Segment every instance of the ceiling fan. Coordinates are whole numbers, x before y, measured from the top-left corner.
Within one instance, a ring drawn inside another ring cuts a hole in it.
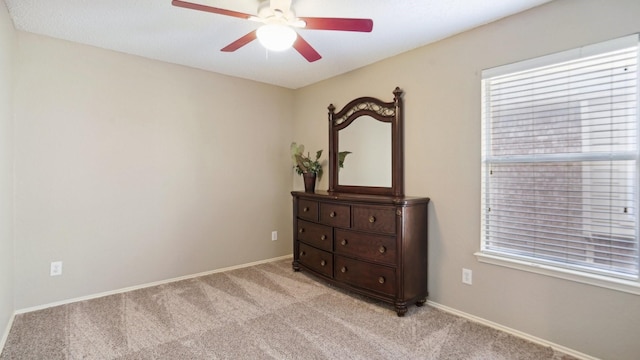
[[[179,0],[172,0],[172,5],[179,7],[208,12],[255,21],[263,24],[257,29],[243,36],[220,50],[224,52],[233,52],[257,38],[265,47],[271,50],[282,50],[292,47],[302,55],[307,61],[312,62],[319,60],[321,56],[315,49],[294,30],[294,28],[316,30],[330,30],[364,32],[372,32],[373,24],[372,19],[348,18],[297,17],[291,7],[292,0],[261,0],[258,7],[257,15],[253,15]]]

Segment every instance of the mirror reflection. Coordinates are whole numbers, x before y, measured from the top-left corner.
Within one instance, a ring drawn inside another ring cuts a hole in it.
[[[339,185],[388,187],[392,187],[392,134],[391,123],[379,121],[370,116],[361,116],[355,120],[350,125],[339,132],[339,151],[351,151],[344,163],[344,167],[339,170],[338,181]]]

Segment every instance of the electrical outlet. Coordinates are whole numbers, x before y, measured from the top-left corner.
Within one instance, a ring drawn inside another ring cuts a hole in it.
[[[272,231],[271,239],[272,241],[276,241],[278,238],[278,232],[276,231]]]
[[[56,262],[51,262],[50,269],[50,276],[58,276],[62,274],[62,261],[54,261]]]
[[[462,271],[462,282],[465,284],[472,285],[472,270],[463,268]]]

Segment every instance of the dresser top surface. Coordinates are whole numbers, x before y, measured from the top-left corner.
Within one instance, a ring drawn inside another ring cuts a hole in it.
[[[302,191],[291,191],[292,196],[300,198],[317,200],[321,201],[334,200],[340,201],[359,202],[400,205],[406,205],[424,203],[428,203],[430,199],[426,197],[404,196],[400,197],[381,195],[358,194],[350,193],[345,193],[322,191],[317,191],[313,193],[309,193]]]

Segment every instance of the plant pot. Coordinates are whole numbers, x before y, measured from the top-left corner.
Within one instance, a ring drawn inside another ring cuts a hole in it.
[[[304,173],[303,176],[304,184],[305,188],[305,192],[309,193],[313,193],[315,192],[316,178],[316,174],[314,173]]]

